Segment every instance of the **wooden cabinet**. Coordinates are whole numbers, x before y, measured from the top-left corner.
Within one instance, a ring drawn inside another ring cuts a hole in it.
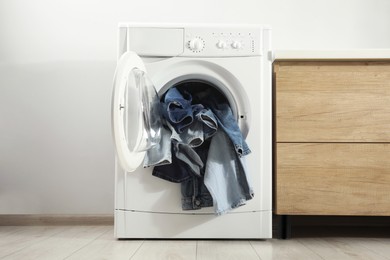
[[[275,152],[275,213],[282,215],[335,215],[390,216],[390,61],[303,61],[278,61],[274,62]]]

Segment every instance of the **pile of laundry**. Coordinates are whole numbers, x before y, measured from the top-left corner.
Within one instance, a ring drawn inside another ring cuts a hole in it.
[[[193,210],[213,206],[215,214],[220,215],[225,213],[244,204],[254,196],[252,186],[246,169],[245,156],[251,152],[243,137],[236,120],[226,99],[222,99],[211,87],[204,88],[200,91],[189,91],[185,83],[179,87],[170,88],[163,97],[160,104],[163,121],[162,135],[160,143],[148,150],[144,163],[144,167],[155,166],[152,175],[171,182],[180,183],[182,196],[182,210]]]

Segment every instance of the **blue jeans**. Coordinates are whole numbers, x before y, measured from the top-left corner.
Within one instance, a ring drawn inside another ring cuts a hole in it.
[[[182,203],[182,210],[195,210],[199,209],[203,207],[209,207],[213,206],[213,199],[210,193],[204,183],[204,176],[205,168],[202,168],[200,174],[201,175],[193,175],[192,177],[181,183]],[[195,148],[195,150],[200,159],[206,164],[207,160],[210,142],[206,141],[202,146]]]
[[[201,173],[204,168],[207,156],[202,159],[193,148],[199,147],[198,151],[204,151],[204,146],[200,147],[204,141],[208,139],[215,134],[217,127],[217,120],[211,111],[202,107],[204,106],[198,106],[197,108],[194,122],[189,126],[184,129],[182,133],[178,134],[173,126],[168,121],[166,123],[171,132],[163,128],[161,143],[148,151],[144,162],[144,166],[153,166],[153,162],[157,167],[153,171],[154,176],[170,181],[179,183],[184,181],[192,176],[201,177]]]
[[[163,165],[155,166],[153,169],[152,175],[156,177],[158,177],[167,181],[177,183],[181,183],[192,178],[192,175],[190,170],[187,164],[186,164],[182,161],[176,158],[174,145],[172,143],[172,163]]]
[[[183,132],[184,128],[190,125],[193,121],[193,111],[191,103],[192,101],[192,96],[188,92],[182,91],[182,93],[176,88],[170,88],[165,95],[164,101],[161,105],[162,109],[161,113],[175,129],[179,133]]]
[[[184,129],[182,133],[177,133],[174,127],[167,123],[172,132],[171,140],[175,145],[175,153],[176,157],[186,163],[190,168],[193,174],[200,177],[201,170],[204,166],[205,161],[204,159],[203,163],[195,151],[194,148],[202,145],[204,141],[212,137],[216,132],[218,127],[217,120],[211,110],[203,108],[203,106],[198,104],[199,105],[193,105],[196,109],[194,110],[195,116],[193,123]]]
[[[181,184],[182,204],[182,210],[195,210],[204,207],[209,207],[213,206],[213,199],[204,183],[204,167],[200,169],[200,175],[194,174],[190,166],[183,161],[176,158],[176,153],[174,143],[172,146],[172,164],[163,165],[154,167],[152,174],[155,176],[171,182],[179,183]],[[207,160],[210,141],[206,143],[200,147],[195,148],[196,155],[204,164]]]
[[[210,99],[206,101],[208,105],[216,117],[218,122],[218,126],[225,132],[231,141],[235,149],[236,153],[240,156],[244,156],[250,153],[251,151],[244,138],[239,127],[230,107],[227,103],[221,103],[214,99]]]
[[[182,206],[183,210],[194,209],[214,205],[215,214],[220,215],[244,204],[248,200],[253,199],[253,190],[246,169],[244,156],[251,152],[242,135],[232,111],[227,103],[212,94],[208,94],[207,90],[200,94],[206,98],[198,98],[203,104],[191,104],[192,96],[186,91],[179,92],[176,88],[172,88],[166,94],[163,105],[163,114],[167,120],[171,124],[173,148],[172,155],[172,164],[155,167],[153,175],[168,180],[181,183],[182,199]],[[204,141],[212,137],[210,144]],[[203,129],[199,126],[199,122],[203,124]]]
[[[246,201],[252,199],[254,195],[253,189],[246,168],[245,157],[238,155],[232,147],[231,141],[226,133],[219,129],[212,139],[211,142],[208,154],[204,178],[204,183],[213,198],[214,210],[217,215],[223,214],[246,203]]]
[[[171,142],[171,131],[168,129],[162,126],[161,131],[161,136],[160,143],[154,146],[147,150],[145,158],[143,164],[144,167],[148,167],[152,166],[170,164],[172,163]]]

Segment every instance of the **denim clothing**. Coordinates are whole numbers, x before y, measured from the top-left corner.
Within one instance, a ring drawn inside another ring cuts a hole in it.
[[[182,210],[194,210],[199,209],[203,207],[209,207],[213,206],[213,199],[209,192],[204,184],[203,178],[204,174],[204,168],[202,168],[200,176],[193,176],[185,181],[181,183],[182,203]],[[201,146],[194,149],[203,162],[206,163],[207,159],[210,143],[211,142],[207,141]]]
[[[175,156],[179,159],[186,163],[189,167],[194,175],[200,177],[201,170],[204,166],[205,159],[202,163],[202,161],[193,148],[197,147],[203,144],[204,140],[209,138],[214,135],[218,126],[217,120],[212,112],[208,109],[204,109],[202,105],[198,104],[199,105],[193,105],[195,114],[196,113],[194,122],[189,126],[184,129],[180,134],[175,131],[174,127],[167,123],[172,132],[171,139],[175,146]]]
[[[225,103],[219,103],[214,100],[209,99],[207,102],[217,119],[219,127],[225,132],[233,144],[236,152],[240,156],[244,156],[250,153],[250,149],[245,140],[242,134],[240,129],[229,105]]]
[[[171,139],[177,141],[177,142],[186,144],[190,146],[191,147],[195,147],[199,146],[203,143],[204,139],[203,128],[203,124],[199,120],[195,120],[191,125],[184,129],[182,133],[177,133],[174,127],[168,123],[168,125],[172,133]]]
[[[193,148],[188,145],[187,144],[174,142],[175,149],[175,154],[176,158],[180,160],[186,164],[189,168],[190,170],[195,176],[200,177],[201,175],[201,171],[204,166],[204,164],[202,160]]]
[[[169,154],[171,155],[171,164],[165,164],[167,165],[160,164],[156,166],[153,170],[152,175],[163,179],[171,182],[180,183],[194,176],[201,177],[201,171],[205,172],[204,171],[204,164],[205,160],[202,160],[198,154],[193,148],[186,144],[182,143],[178,143],[176,140],[172,139],[170,143],[170,147],[171,151]]]
[[[219,129],[211,140],[206,166],[204,178],[204,182],[213,199],[214,210],[217,215],[223,214],[233,209],[245,204],[246,201],[252,199],[254,195],[252,186],[248,177],[246,169],[245,158],[238,155],[232,146],[231,141],[225,132]]]
[[[153,175],[160,178],[173,182],[181,182],[192,176],[200,177],[201,171],[204,167],[204,163],[193,148],[201,145],[204,141],[203,122],[207,122],[207,131],[208,135],[214,134],[216,126],[216,118],[210,115],[211,111],[204,111],[203,106],[198,109],[200,120],[196,119],[189,127],[185,128],[182,133],[178,134],[173,126],[169,122],[165,122],[170,131],[165,130],[162,134],[162,142],[165,144],[160,143],[156,148],[152,148],[147,154],[144,162],[144,166],[163,165],[167,163],[172,163],[173,164],[165,167],[156,167],[153,171]],[[165,149],[162,151],[160,147],[162,145]],[[162,161],[166,163],[159,163]],[[180,164],[176,163],[180,161]]]
[[[213,207],[213,199],[203,182],[203,178],[193,177],[181,183],[182,199],[181,198],[182,204],[182,210],[195,210],[200,209],[204,207]]]
[[[190,93],[185,88],[171,88],[165,95],[161,104],[163,116],[166,118],[168,127],[171,131],[170,144],[171,164],[156,166],[153,170],[153,175],[172,182],[181,183],[182,203],[182,210],[192,210],[214,205],[214,211],[218,216],[244,204],[253,197],[253,189],[246,169],[245,156],[251,152],[241,132],[231,109],[224,98],[217,91],[202,87],[198,88],[192,83],[191,88],[196,91]]]
[[[193,111],[191,103],[192,101],[192,95],[185,91],[179,92],[178,88],[170,88],[165,95],[164,101],[161,105],[162,109],[162,115],[173,125],[177,132],[181,133],[185,127],[189,126],[193,121]]]
[[[214,135],[218,127],[217,119],[211,110],[203,108],[204,107],[199,104],[194,106],[194,111],[195,119],[193,123],[186,128],[181,133],[177,133],[175,129],[172,125],[168,123],[168,126],[172,132],[172,137],[170,138],[176,140],[180,143],[187,144],[192,147],[197,147],[201,145],[204,141],[208,139]]]
[[[144,167],[148,167],[152,166],[170,164],[172,163],[171,142],[171,135],[172,135],[170,130],[165,128],[166,127],[162,127],[161,130],[161,136],[160,143],[154,146],[147,150],[145,158],[143,164]]]
[[[174,145],[172,143],[172,164],[168,164],[164,165],[156,166],[153,169],[152,175],[171,182],[177,183],[181,183],[192,178],[193,177],[187,164],[186,164],[182,161],[176,158]]]
[[[207,109],[203,108],[195,114],[195,116],[198,122],[202,122],[203,128],[203,132],[204,140],[206,140],[213,136],[216,132],[218,127],[218,121],[213,112],[209,109]]]

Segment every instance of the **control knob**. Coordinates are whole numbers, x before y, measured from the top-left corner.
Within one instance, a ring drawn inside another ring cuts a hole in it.
[[[204,47],[204,41],[202,39],[198,38],[193,38],[195,39],[190,40],[189,44],[189,48],[193,51],[201,51]]]
[[[222,40],[220,40],[219,42],[218,40],[217,47],[217,48],[221,49],[225,49],[227,46],[226,42]]]
[[[240,49],[242,45],[241,42],[237,41],[235,41],[231,44],[232,48],[236,49]]]

